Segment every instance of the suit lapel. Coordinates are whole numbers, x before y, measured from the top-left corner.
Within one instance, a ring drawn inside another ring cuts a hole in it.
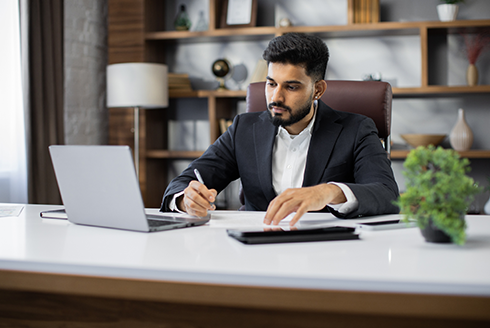
[[[277,133],[277,128],[272,125],[269,119],[269,113],[266,111],[260,115],[261,120],[257,122],[253,125],[253,132],[255,148],[255,156],[257,161],[258,173],[262,189],[267,198],[271,200],[276,196],[272,184],[272,156],[275,137]]]
[[[310,186],[318,184],[330,158],[335,144],[342,130],[342,125],[334,122],[338,119],[338,115],[329,107],[319,100],[318,111],[308,152],[304,178],[303,182],[303,186]]]

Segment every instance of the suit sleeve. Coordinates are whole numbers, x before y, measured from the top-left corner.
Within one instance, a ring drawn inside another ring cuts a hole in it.
[[[233,124],[229,127],[227,131],[220,136],[205,152],[202,156],[195,160],[178,176],[170,182],[164,194],[160,210],[163,212],[170,211],[169,205],[174,195],[184,190],[192,180],[197,180],[194,174],[194,169],[198,169],[206,185],[210,189],[216,189],[219,194],[231,181],[235,180],[239,177],[235,154],[235,132],[240,120],[239,114],[234,119]]]
[[[391,166],[391,162],[388,157],[380,142],[374,122],[366,117],[359,125],[354,148],[354,183],[346,183],[358,200],[359,204],[357,210],[346,214],[334,213],[335,215],[345,218],[353,218],[363,216],[386,214],[394,214],[399,213],[399,208],[392,203],[398,198],[399,194],[398,187],[394,178]]]

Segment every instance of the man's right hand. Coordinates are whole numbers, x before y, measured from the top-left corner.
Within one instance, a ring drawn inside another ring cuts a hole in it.
[[[176,202],[179,209],[191,215],[203,217],[207,215],[208,210],[214,210],[216,207],[210,203],[215,202],[215,200],[218,192],[214,189],[208,189],[206,186],[195,180],[194,180],[189,183],[188,187],[184,190],[184,194],[178,198]]]

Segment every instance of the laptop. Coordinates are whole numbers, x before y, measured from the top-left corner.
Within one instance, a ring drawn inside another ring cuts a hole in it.
[[[146,214],[133,161],[131,150],[129,146],[71,146],[67,145],[59,146],[51,145],[49,149],[58,185],[67,216],[69,221],[76,224],[145,232],[160,231],[201,225],[207,223],[211,217],[196,217],[184,214],[167,212],[153,215]]]

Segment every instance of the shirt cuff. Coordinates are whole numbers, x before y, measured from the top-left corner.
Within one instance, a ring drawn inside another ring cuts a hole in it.
[[[342,214],[347,214],[354,211],[358,209],[358,201],[351,189],[346,185],[342,183],[330,182],[329,183],[329,184],[333,184],[337,186],[341,189],[345,196],[347,200],[346,202],[338,204],[331,204],[327,205],[329,206],[337,211]]]
[[[184,191],[181,191],[180,193],[174,194],[171,200],[169,205],[169,209],[172,211],[176,211],[183,214],[186,212],[181,211],[178,207],[176,203],[177,198],[183,195],[184,193]]]

